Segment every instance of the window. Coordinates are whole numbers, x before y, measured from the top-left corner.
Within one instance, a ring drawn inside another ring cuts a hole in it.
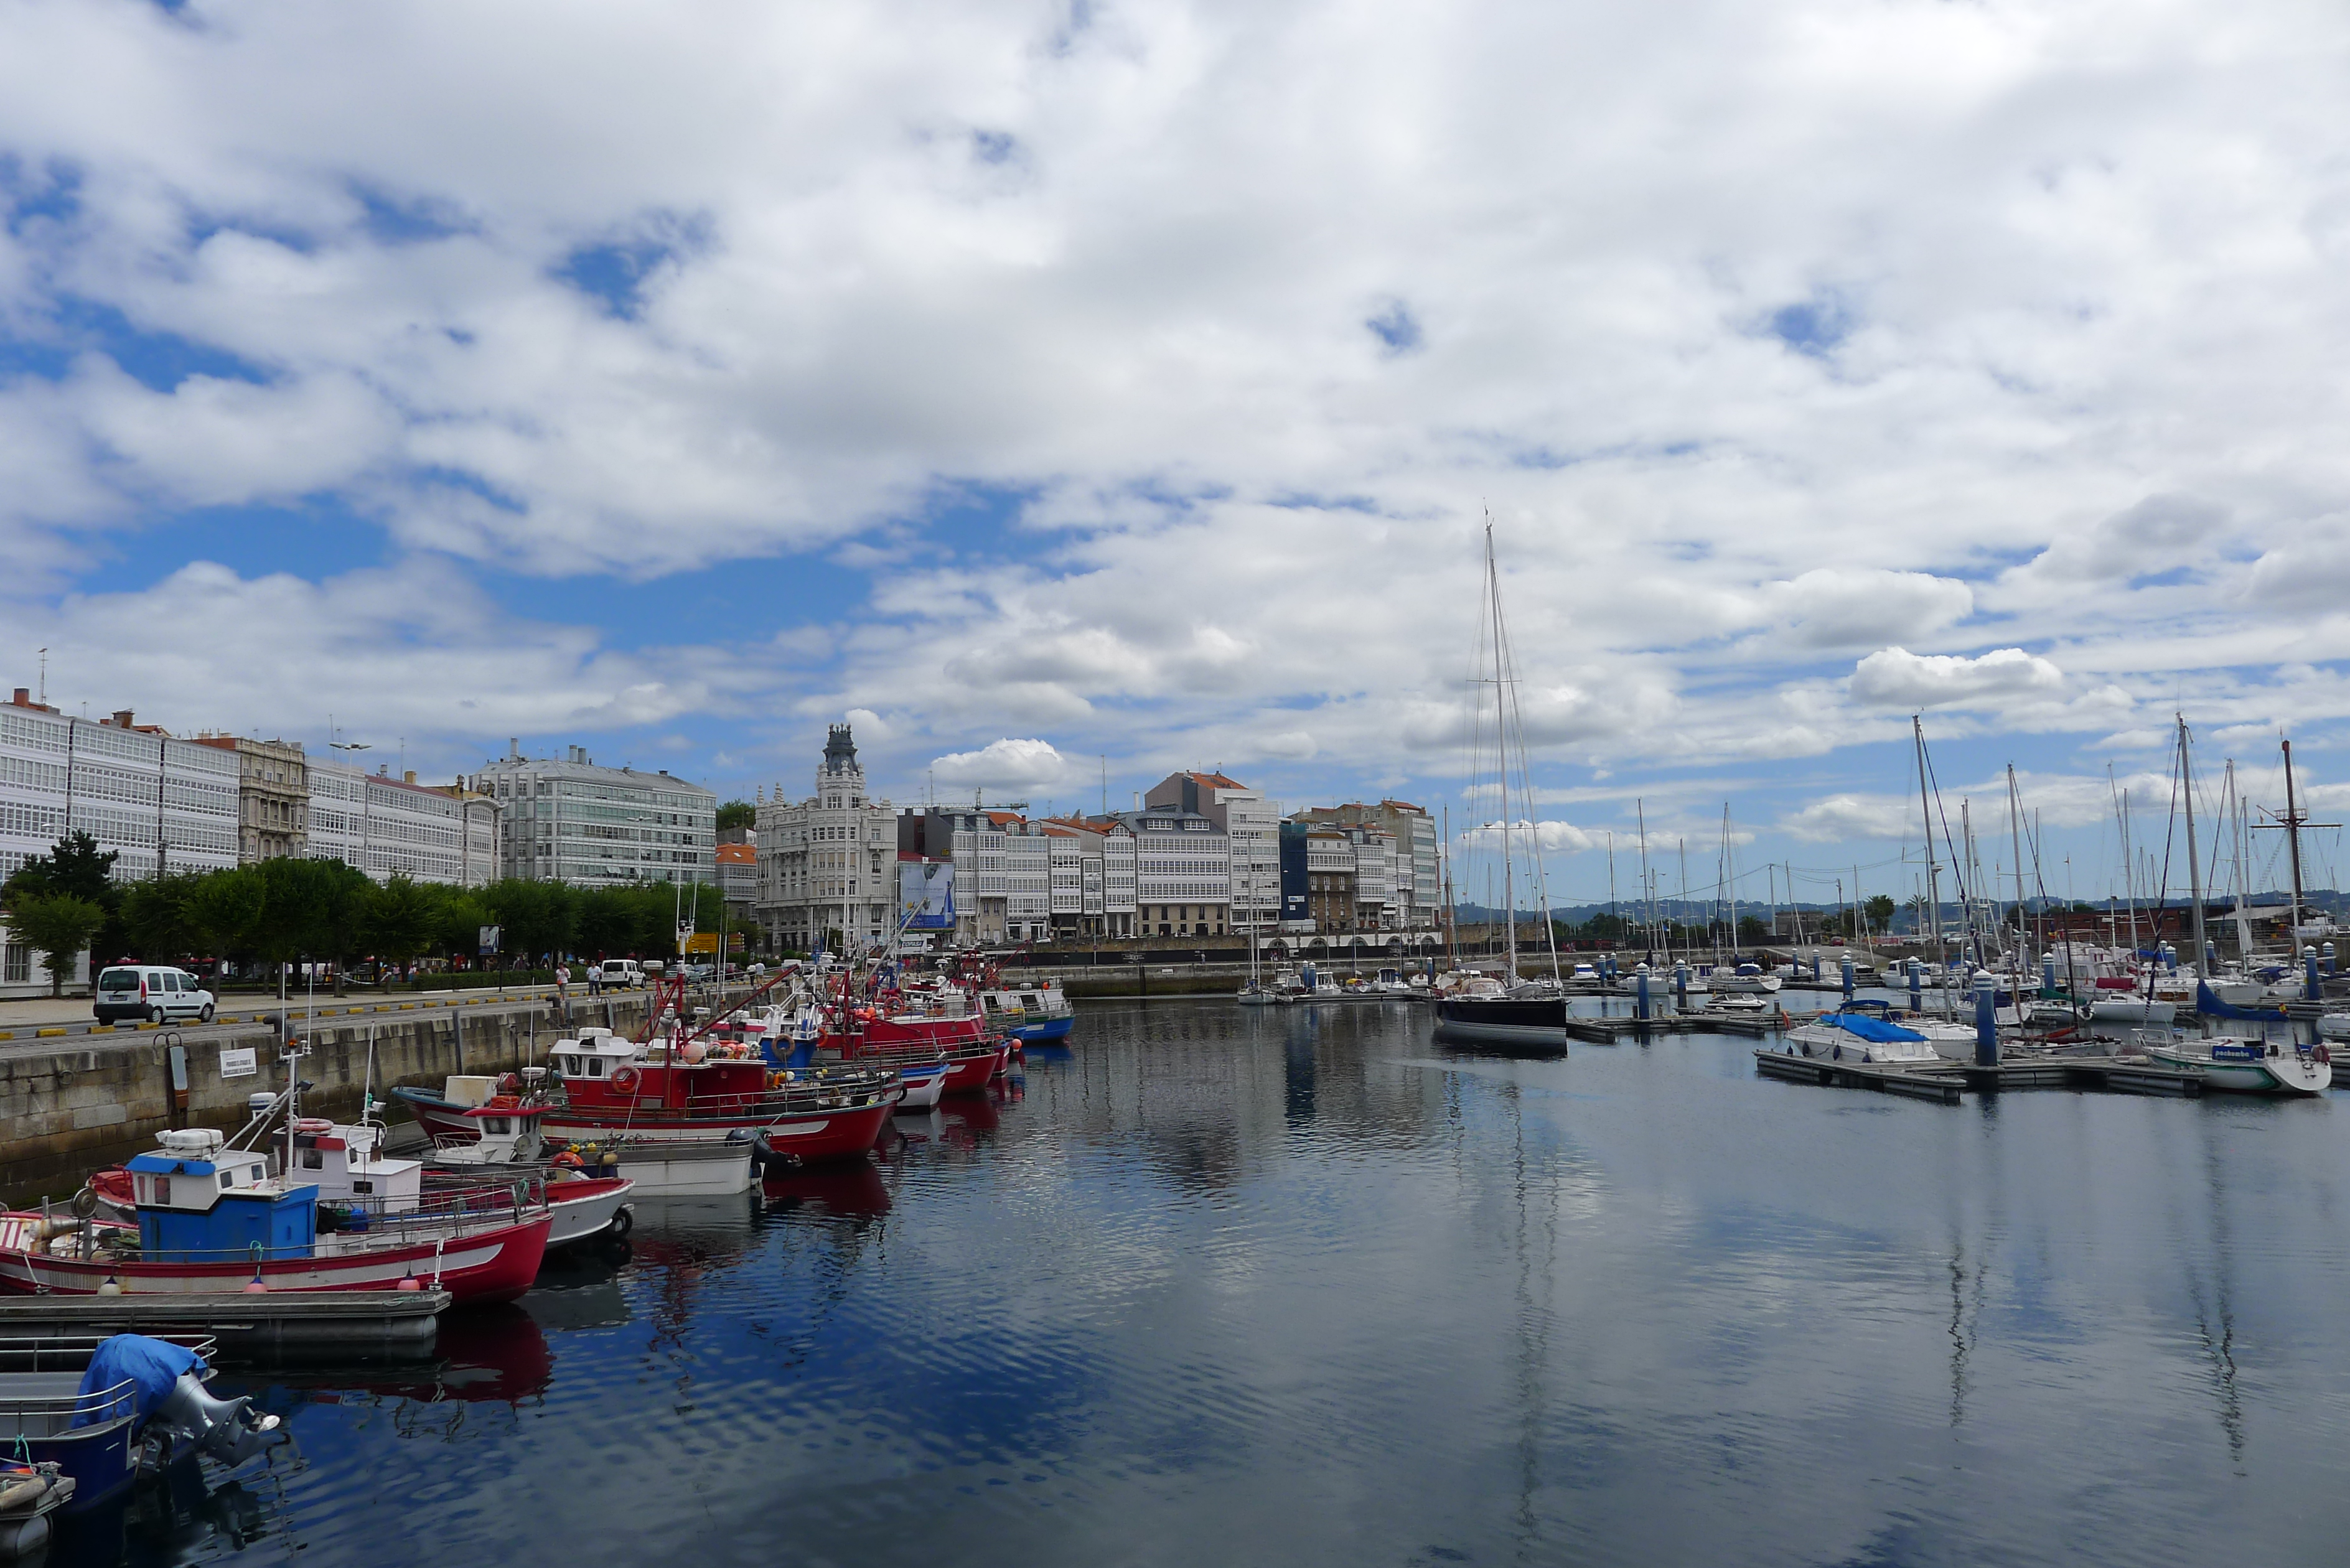
[[[322,1169],[324,1162],[322,1152],[314,1147],[299,1150],[299,1163],[302,1168],[307,1169]]]

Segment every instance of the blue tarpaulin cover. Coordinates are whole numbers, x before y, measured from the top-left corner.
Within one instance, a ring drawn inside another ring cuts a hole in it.
[[[1908,1042],[1922,1042],[1926,1036],[1900,1027],[1882,1019],[1854,1012],[1838,1012],[1822,1020],[1836,1025],[1864,1040],[1878,1043]]]
[[[93,1353],[78,1390],[83,1397],[98,1394],[129,1379],[134,1384],[133,1395],[136,1417],[143,1420],[172,1391],[181,1374],[205,1366],[202,1357],[192,1351],[165,1340],[124,1333],[104,1340]],[[104,1418],[93,1413],[88,1419]]]

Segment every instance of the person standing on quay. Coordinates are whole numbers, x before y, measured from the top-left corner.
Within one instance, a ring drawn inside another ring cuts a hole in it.
[[[570,976],[569,969],[558,960],[555,973],[554,1011],[559,1023],[568,1023],[567,991]]]

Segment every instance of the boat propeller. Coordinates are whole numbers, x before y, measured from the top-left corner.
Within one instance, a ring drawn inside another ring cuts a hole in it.
[[[224,1401],[213,1397],[192,1372],[182,1374],[156,1412],[156,1419],[226,1465],[234,1466],[289,1437],[275,1415],[255,1416],[249,1408],[249,1396]]]

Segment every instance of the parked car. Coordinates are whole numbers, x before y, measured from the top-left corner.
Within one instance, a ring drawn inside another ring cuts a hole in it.
[[[643,971],[636,961],[621,959],[608,959],[599,965],[599,982],[605,988],[641,986],[644,982]]]
[[[161,1023],[175,1020],[192,1019],[209,1023],[215,1014],[215,998],[195,976],[176,969],[159,966],[122,965],[102,969],[94,990],[93,1016],[99,1023],[135,1021]]]

